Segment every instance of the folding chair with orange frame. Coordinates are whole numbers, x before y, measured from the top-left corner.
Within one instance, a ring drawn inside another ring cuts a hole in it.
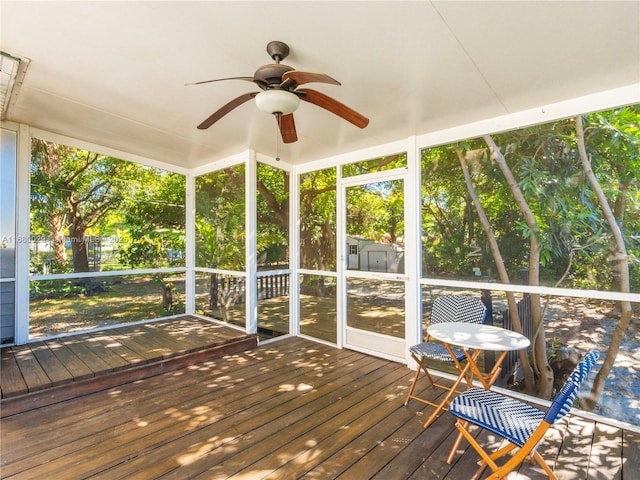
[[[580,386],[599,357],[598,350],[592,350],[585,355],[554,399],[546,412],[515,399],[495,392],[477,388],[471,389],[454,398],[449,405],[449,413],[457,418],[456,426],[460,432],[448,458],[448,463],[452,462],[462,437],[466,438],[482,459],[480,468],[472,478],[477,478],[488,464],[493,473],[487,479],[503,479],[528,457],[531,463],[535,460],[552,480],[558,479],[536,449],[550,426],[563,417],[570,411]],[[506,440],[508,445],[492,453],[487,452],[477,441],[467,428],[473,424],[488,430]],[[496,461],[516,449],[518,449],[506,462],[499,466]]]
[[[424,342],[410,347],[409,352],[418,365],[406,398],[405,407],[411,398],[437,408],[425,424],[425,429],[442,409],[446,409],[446,404],[436,403],[424,398],[419,397],[413,394],[421,371],[425,374],[433,388],[438,388],[449,391],[451,387],[435,382],[425,365],[425,361],[430,360],[452,363],[460,374],[467,371],[462,364],[467,359],[463,350],[432,341],[428,334]],[[434,299],[431,315],[430,324],[448,322],[485,323],[487,315],[487,309],[480,299],[461,295],[445,295]],[[471,375],[464,375],[469,388],[472,388]]]

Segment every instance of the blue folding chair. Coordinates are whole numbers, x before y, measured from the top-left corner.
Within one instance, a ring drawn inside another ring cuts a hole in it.
[[[454,398],[449,405],[449,412],[457,419],[456,426],[460,432],[449,456],[448,463],[452,461],[463,435],[482,458],[480,469],[476,476],[488,465],[493,472],[488,479],[503,479],[527,458],[538,463],[552,480],[557,480],[556,476],[537,451],[537,447],[551,425],[566,415],[570,410],[580,386],[599,357],[598,350],[592,350],[586,354],[565,383],[546,412],[510,397],[491,391],[475,388],[469,390]],[[484,449],[468,431],[469,424],[475,424],[507,440],[508,445],[490,454]],[[500,467],[494,462],[516,448],[520,449]]]
[[[428,333],[425,342],[410,347],[409,352],[418,365],[406,398],[405,407],[411,398],[437,408],[425,424],[425,428],[432,422],[441,410],[447,408],[442,403],[438,404],[414,395],[413,393],[421,371],[425,374],[433,388],[440,388],[448,391],[450,387],[435,382],[425,364],[425,360],[433,360],[454,364],[458,372],[462,373],[463,369],[461,364],[467,359],[463,350],[446,346],[429,340]],[[445,295],[435,299],[432,308],[430,324],[449,322],[484,323],[487,316],[487,309],[480,299],[461,295]],[[469,387],[473,386],[469,376],[467,382]]]

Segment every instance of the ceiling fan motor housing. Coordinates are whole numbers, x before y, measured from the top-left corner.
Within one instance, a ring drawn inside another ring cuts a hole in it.
[[[255,78],[263,82],[269,86],[269,87],[278,86],[282,83],[282,77],[284,73],[290,71],[295,70],[294,68],[283,64],[275,63],[277,64],[272,64],[264,65],[257,69],[254,75]]]
[[[289,55],[290,49],[286,43],[279,41],[272,41],[267,44],[266,50],[275,63],[261,66],[254,74],[254,78],[263,82],[270,88],[278,86],[282,83],[282,77],[285,72],[295,70],[294,68],[280,63],[283,60]]]

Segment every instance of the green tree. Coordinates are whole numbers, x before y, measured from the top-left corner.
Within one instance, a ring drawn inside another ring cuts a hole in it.
[[[209,268],[214,267],[223,268],[231,270],[243,270],[245,265],[245,165],[237,165],[223,170],[210,173],[196,178],[196,265]]]
[[[125,161],[80,149],[68,147],[33,138],[31,167],[32,177],[32,188],[31,193],[33,218],[35,229],[47,225],[53,240],[56,262],[63,261],[62,246],[65,232],[68,232],[71,244],[73,272],[85,272],[89,270],[87,247],[85,236],[90,229],[102,227],[107,214],[117,208],[123,201],[128,182],[136,178],[139,166]]]
[[[578,116],[575,121],[576,131],[576,141],[580,160],[587,179],[602,211],[611,233],[611,265],[615,285],[619,291],[628,293],[632,290],[629,271],[629,256],[623,232],[624,228],[624,214],[630,185],[634,184],[634,190],[638,189],[638,176],[640,141],[638,126],[640,118],[637,106],[632,109],[594,116],[587,120],[592,128],[588,145],[582,116]],[[593,408],[597,402],[604,388],[605,382],[612,368],[624,336],[632,317],[631,303],[627,301],[619,301],[618,306],[620,317],[612,336],[605,360],[596,377],[587,405]],[[594,157],[602,166],[598,170],[603,178],[612,175],[615,189],[607,194],[600,181],[593,165]]]
[[[302,175],[300,181],[300,265],[304,268],[332,271],[336,270],[336,168],[315,171]]]
[[[288,243],[289,221],[289,175],[286,171],[261,163],[257,163],[257,190],[258,194],[257,203],[257,250],[258,264],[277,264],[281,265],[287,263],[289,259]]]
[[[123,194],[124,198],[121,207],[121,219],[119,223],[124,239],[119,249],[121,261],[132,267],[151,267],[156,268],[169,266],[184,265],[185,229],[185,190],[186,184],[184,175],[153,168],[141,167],[135,179],[131,179],[127,189]]]
[[[63,159],[68,156],[69,147],[36,139],[32,140],[31,175],[31,233],[43,237],[50,236],[52,248],[54,267],[54,271],[66,269],[67,259],[65,243],[65,235],[68,218],[66,207],[65,196],[60,193],[63,187],[60,177]]]
[[[638,291],[640,287],[638,262],[640,221],[639,118],[638,105],[585,116],[584,141],[594,176],[588,181],[576,136],[576,124],[573,119],[566,119],[477,139],[460,142],[459,147],[448,145],[422,151],[423,261],[427,261],[423,270],[429,274],[452,274],[465,279],[473,266],[479,266],[484,274],[498,275],[503,283],[510,283],[524,265],[528,270],[528,283],[622,291]],[[554,297],[548,297],[544,305],[533,295],[535,336],[533,359],[535,385],[532,390],[544,397],[550,395],[551,379],[549,373],[544,332],[545,311]],[[632,315],[630,308],[618,303],[617,308],[620,318],[608,357],[613,362],[628,315]],[[619,258],[627,258],[629,267],[627,289],[620,266]],[[613,222],[603,215],[603,198],[611,207]],[[467,188],[462,182],[454,164],[455,160],[462,166]],[[510,311],[515,312],[515,298],[507,292]],[[595,195],[594,178],[602,186],[602,196]],[[615,239],[613,224],[620,230],[620,239]],[[472,245],[477,256],[473,259],[468,254]],[[470,199],[477,205],[476,211],[469,209]],[[482,232],[474,226],[477,221],[483,225]]]

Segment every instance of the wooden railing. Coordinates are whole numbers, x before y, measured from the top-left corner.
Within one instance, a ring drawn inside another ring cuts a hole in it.
[[[229,307],[234,305],[246,303],[246,283],[245,278],[229,275],[212,273],[210,278],[209,293],[209,308],[213,310],[219,307]],[[278,274],[259,276],[257,280],[258,299],[262,300],[286,296],[289,294],[289,274],[283,273]]]

